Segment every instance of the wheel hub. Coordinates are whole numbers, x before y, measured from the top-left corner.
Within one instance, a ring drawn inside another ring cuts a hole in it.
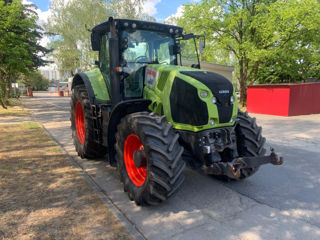
[[[133,158],[135,165],[137,168],[144,167],[146,167],[146,162],[147,164],[145,152],[144,150],[136,150],[134,153]]]
[[[85,136],[85,121],[84,114],[81,103],[79,100],[76,104],[75,113],[75,125],[78,139],[81,144],[84,144]]]

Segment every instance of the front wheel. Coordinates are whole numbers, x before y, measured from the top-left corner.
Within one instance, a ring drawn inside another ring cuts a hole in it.
[[[243,112],[239,110],[236,128],[237,146],[238,153],[240,157],[251,157],[264,156],[266,152],[264,145],[266,140],[262,136],[261,131],[262,133],[262,128],[256,125],[256,119],[249,116],[247,112]],[[246,178],[254,174],[258,170],[258,166],[257,168],[247,168],[241,169],[240,179]]]
[[[182,174],[185,164],[181,157],[183,149],[178,142],[179,135],[173,131],[171,124],[168,124],[164,116],[160,117],[154,113],[139,112],[125,116],[121,121],[117,128],[115,150],[116,148],[116,156],[118,171],[124,186],[124,191],[127,192],[130,199],[135,201],[137,205],[156,205],[164,201],[178,190],[184,179]]]

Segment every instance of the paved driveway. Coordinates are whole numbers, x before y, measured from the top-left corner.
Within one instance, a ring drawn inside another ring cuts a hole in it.
[[[180,191],[162,205],[155,207],[139,207],[129,200],[127,196],[123,191],[115,169],[109,166],[103,161],[82,160],[77,157],[72,143],[69,117],[69,97],[51,97],[46,94],[35,94],[34,98],[24,99],[25,106],[32,111],[35,120],[42,122],[44,126],[50,133],[77,162],[92,179],[98,184],[100,189],[107,195],[115,206],[139,234],[141,239],[219,239],[247,239],[258,240],[263,239],[270,240],[275,239],[284,240],[295,239],[299,240],[320,239],[320,115],[313,115],[287,118],[281,117],[258,115],[254,115],[263,127],[263,132],[268,141],[267,146],[272,145],[280,155],[284,156],[285,162],[281,167],[271,166],[264,166],[253,176],[241,182],[222,182],[196,171],[184,170],[185,181]]]

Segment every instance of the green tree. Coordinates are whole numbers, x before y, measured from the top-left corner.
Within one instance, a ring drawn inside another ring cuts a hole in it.
[[[262,15],[256,19],[256,26],[271,26],[264,29],[261,34],[267,41],[270,46],[267,51],[263,51],[257,52],[258,59],[260,63],[256,76],[255,81],[259,83],[278,83],[303,81],[307,79],[319,79],[320,75],[320,4],[315,1],[303,0],[305,1],[278,1],[271,5],[266,7],[268,15]],[[257,31],[261,31],[259,28]]]
[[[39,71],[33,71],[26,74],[21,74],[19,78],[18,82],[24,83],[26,86],[30,86],[33,87],[34,90],[43,91],[48,90],[49,80],[44,77]]]
[[[46,63],[42,57],[49,51],[37,44],[42,36],[41,29],[36,22],[38,18],[37,14],[32,9],[30,5],[24,6],[20,0],[6,1],[0,0],[0,104],[5,108],[7,99],[10,97],[11,85],[19,73],[27,73]]]
[[[230,1],[222,0],[202,0],[200,3],[188,4],[185,6],[184,15],[178,20],[178,24],[184,27],[188,31],[192,31],[206,36],[209,47],[204,54],[204,58],[220,63],[224,61],[228,63],[234,62],[239,73],[238,78],[240,85],[240,95],[241,103],[245,106],[247,84],[263,81],[262,75],[269,73],[264,66],[276,59],[280,60],[276,63],[282,66],[279,71],[284,72],[286,65],[289,71],[297,73],[294,62],[302,62],[306,63],[304,59],[312,62],[308,66],[316,71],[319,63],[314,62],[319,57],[313,57],[313,53],[318,50],[315,43],[318,41],[318,37],[320,13],[319,3],[315,0],[281,0],[277,1],[273,0],[246,0],[238,1],[234,0]],[[299,55],[305,56],[306,54],[310,57],[303,58]],[[288,63],[292,64],[289,68]],[[210,55],[214,55],[213,59]]]

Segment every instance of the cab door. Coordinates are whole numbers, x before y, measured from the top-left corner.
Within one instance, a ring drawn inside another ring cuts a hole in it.
[[[111,96],[110,79],[110,65],[109,46],[108,35],[106,34],[101,36],[101,47],[99,53],[99,68],[102,74],[108,90],[109,96]]]

